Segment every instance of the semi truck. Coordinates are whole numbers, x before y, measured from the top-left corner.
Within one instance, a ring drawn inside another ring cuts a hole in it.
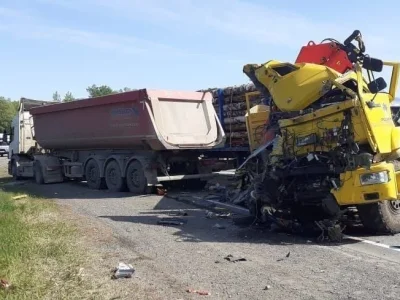
[[[211,93],[141,89],[132,91],[93,98],[82,99],[66,103],[52,103],[24,98],[20,100],[19,110],[12,122],[8,171],[17,180],[21,178],[34,178],[38,184],[55,183],[71,180],[87,181],[88,186],[93,189],[107,189],[114,192],[127,191],[136,194],[148,193],[148,187],[182,179],[188,187],[200,187],[205,184],[207,177],[211,175],[200,157],[204,150],[216,147],[225,142],[225,134],[213,107]]]
[[[357,29],[342,43],[328,38],[318,45],[313,42],[304,47],[295,63],[272,60],[262,64],[246,64],[242,70],[266,98],[271,97],[269,118],[266,122],[266,132],[271,138],[251,154],[248,159],[239,169],[252,159],[258,163],[257,172],[254,176],[250,207],[251,214],[264,220],[284,217],[303,225],[316,224],[336,236],[337,230],[341,231],[356,210],[359,219],[367,230],[376,233],[400,233],[400,128],[397,121],[399,117],[393,115],[400,70],[400,63],[385,61],[371,57],[365,53],[365,47],[360,33]],[[392,70],[387,82],[383,77],[375,76],[385,67]],[[358,42],[358,47],[352,44],[353,40]]]

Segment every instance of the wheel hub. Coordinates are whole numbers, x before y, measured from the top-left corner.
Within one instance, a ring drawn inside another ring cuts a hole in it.
[[[109,178],[112,184],[116,185],[117,183],[117,176],[116,171],[117,170],[114,169],[110,170],[109,174]]]
[[[137,187],[139,186],[140,182],[139,174],[137,169],[136,169],[132,170],[132,171],[130,175],[132,176],[130,176],[132,184]]]
[[[393,211],[398,212],[400,212],[400,200],[393,200],[395,201],[390,201],[390,205]]]

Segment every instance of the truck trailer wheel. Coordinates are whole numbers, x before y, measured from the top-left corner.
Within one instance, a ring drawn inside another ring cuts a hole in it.
[[[36,162],[34,165],[34,178],[36,183],[41,185],[42,184],[44,183],[44,178],[41,165],[39,162]]]
[[[85,171],[85,175],[89,188],[98,190],[106,188],[105,179],[100,177],[100,169],[97,162],[93,159],[91,159],[86,165]]]
[[[13,160],[11,164],[11,172],[12,176],[15,181],[22,179],[20,178],[22,177],[18,176],[18,169],[17,164],[15,160]]]
[[[361,222],[368,231],[375,233],[389,234],[393,234],[400,233],[400,201],[383,201],[379,203],[360,205],[357,208]]]
[[[125,184],[124,179],[118,163],[114,160],[113,160],[108,163],[107,163],[105,171],[105,179],[108,189],[113,192],[120,192],[125,190]]]
[[[147,188],[147,180],[142,165],[139,161],[135,160],[130,162],[127,168],[126,175],[126,183],[128,188],[130,192],[136,195],[146,194]]]

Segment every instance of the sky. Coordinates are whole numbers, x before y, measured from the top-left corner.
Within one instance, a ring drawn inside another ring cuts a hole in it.
[[[400,60],[400,40],[398,16],[400,5],[394,0],[382,0],[369,5],[364,1],[339,1],[328,3],[313,0],[305,1],[218,0],[19,0],[0,0],[0,96],[9,97],[16,100],[22,97],[45,100],[51,100],[53,92],[58,91],[62,96],[69,91],[77,98],[87,97],[86,86],[106,84],[117,90],[124,87],[181,90],[194,90],[229,86],[247,83],[248,79],[242,72],[243,65],[250,63],[262,63],[271,59],[294,62],[301,47],[311,40],[318,42],[328,37],[342,41],[356,29],[361,30],[369,55],[391,61]]]

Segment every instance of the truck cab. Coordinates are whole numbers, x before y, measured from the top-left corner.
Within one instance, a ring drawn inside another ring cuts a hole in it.
[[[32,160],[32,154],[36,151],[37,145],[34,136],[34,129],[32,116],[29,110],[35,107],[46,105],[54,103],[54,102],[35,100],[25,98],[21,98],[18,111],[12,120],[10,135],[8,172],[15,178],[18,178],[17,167],[21,162],[28,162]]]

